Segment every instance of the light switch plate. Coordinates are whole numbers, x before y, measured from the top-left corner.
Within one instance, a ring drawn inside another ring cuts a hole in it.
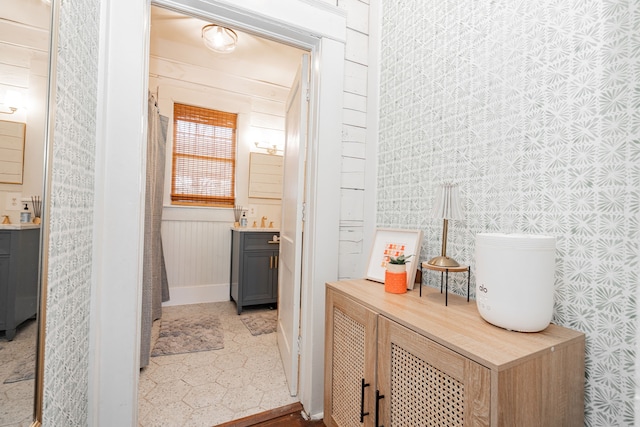
[[[5,209],[8,210],[17,211],[21,210],[23,206],[21,203],[21,193],[8,192],[10,193],[5,193]]]

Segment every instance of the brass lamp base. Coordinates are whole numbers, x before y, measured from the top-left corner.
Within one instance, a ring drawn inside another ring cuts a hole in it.
[[[428,261],[428,264],[437,266],[442,267],[457,267],[460,265],[458,262],[451,258],[446,256],[437,256]]]

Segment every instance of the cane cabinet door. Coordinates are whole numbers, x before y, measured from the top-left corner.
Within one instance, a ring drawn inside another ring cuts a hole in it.
[[[324,423],[329,427],[350,427],[373,426],[374,413],[376,346],[377,314],[352,300],[334,292],[328,291],[326,305],[325,392]]]
[[[457,427],[490,426],[490,370],[382,316],[378,317],[378,367],[377,371],[378,393],[379,424],[386,427],[417,426],[431,427],[440,426]]]

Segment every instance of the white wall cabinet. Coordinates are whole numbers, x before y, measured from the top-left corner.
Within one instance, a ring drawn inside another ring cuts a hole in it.
[[[324,423],[329,427],[390,426],[582,426],[584,414],[584,334],[554,325],[539,333],[529,334],[508,331],[489,324],[479,316],[474,302],[450,295],[448,308],[444,306],[444,295],[429,287],[420,298],[417,289],[401,295],[385,293],[383,285],[365,280],[348,280],[327,284],[326,298],[325,394]]]

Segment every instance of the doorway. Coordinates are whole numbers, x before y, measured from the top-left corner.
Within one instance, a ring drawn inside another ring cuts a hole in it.
[[[171,299],[164,310],[170,319],[180,313],[199,317],[203,311],[218,312],[226,335],[236,342],[229,343],[200,368],[203,375],[195,379],[191,365],[205,362],[205,356],[194,357],[187,355],[157,362],[155,358],[140,376],[140,423],[161,413],[165,407],[174,405],[170,416],[200,416],[213,406],[211,422],[230,421],[223,416],[237,418],[239,414],[270,409],[297,401],[275,386],[280,382],[280,366],[274,367],[271,337],[251,338],[241,331],[239,320],[228,315],[228,308],[233,302],[222,303],[214,301],[228,300],[230,250],[227,238],[232,218],[227,209],[168,206],[170,185],[164,184],[165,211],[169,211],[168,225],[162,228]],[[238,46],[232,54],[219,54],[208,51],[201,39],[201,30],[211,22],[152,5],[149,69],[149,87],[162,114],[171,118],[173,102],[238,113],[236,169],[236,199],[238,204],[244,206],[251,222],[267,216],[279,229],[281,200],[248,198],[249,152],[261,152],[265,147],[276,150],[275,156],[284,154],[284,119],[285,101],[304,50],[270,40],[232,28],[238,36]],[[234,347],[239,339],[247,349],[262,345],[262,361],[257,361],[255,355],[244,355]],[[265,373],[243,369],[242,360],[254,367],[258,365],[269,371],[269,381],[262,381]],[[168,152],[165,177],[169,178],[172,170],[171,157]],[[262,402],[258,398],[267,384],[271,387]],[[184,376],[185,381],[174,381],[173,374]],[[153,326],[156,334],[160,321],[156,321]],[[224,398],[230,394],[237,394],[236,399]],[[198,398],[189,397],[197,390]],[[177,400],[170,400],[169,396],[178,396]],[[178,397],[186,392],[186,399]]]
[[[275,156],[282,156],[284,147],[284,104],[304,50],[285,45],[235,29],[239,36],[238,47],[231,54],[217,54],[206,49],[201,39],[201,28],[211,22],[153,6],[151,10],[151,34],[148,84],[150,92],[155,96],[161,114],[169,118],[168,144],[172,134],[172,114],[174,102],[238,114],[237,126],[236,181],[235,205],[241,205],[248,218],[248,226],[272,224],[278,229],[281,218],[281,199],[273,197],[256,197],[249,194],[249,179],[250,159],[254,153],[269,156],[272,149]],[[184,304],[224,300],[229,297],[229,226],[235,221],[230,209],[190,207],[169,204],[172,163],[171,154],[167,153],[165,165],[163,236],[168,257],[178,266],[166,265],[170,275],[171,304]]]

